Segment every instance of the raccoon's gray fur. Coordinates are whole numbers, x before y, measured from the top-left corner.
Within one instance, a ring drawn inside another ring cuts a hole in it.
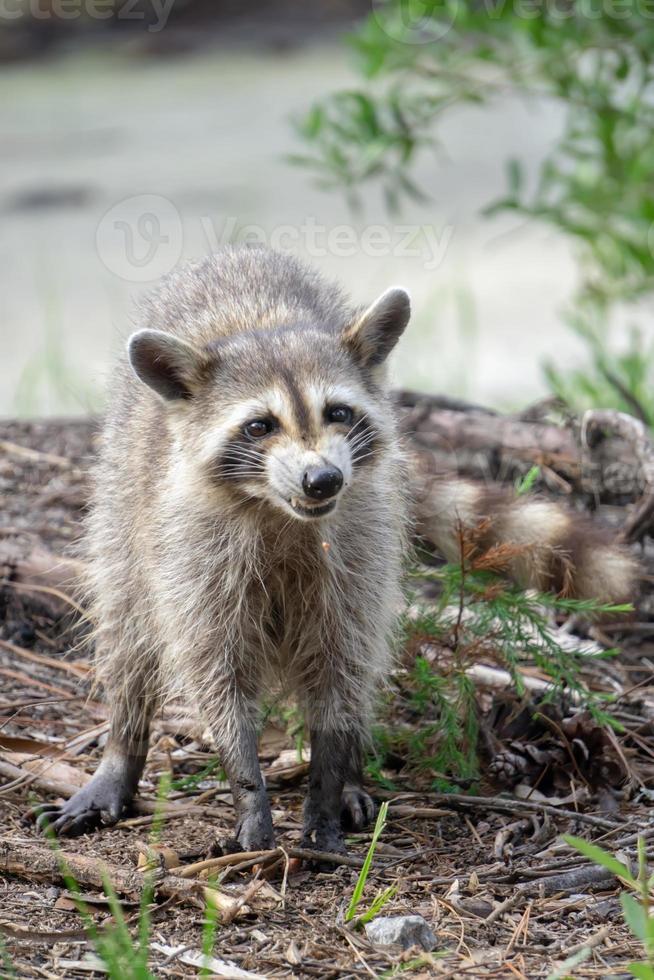
[[[133,797],[145,762],[150,717],[169,695],[181,693],[198,705],[210,725],[233,790],[239,845],[249,850],[273,845],[272,821],[257,759],[256,735],[261,697],[275,687],[298,696],[311,733],[311,766],[303,841],[322,850],[342,849],[341,813],[357,828],[370,819],[374,806],[361,787],[362,754],[376,693],[388,674],[393,625],[401,605],[400,574],[405,541],[407,479],[383,365],[409,320],[409,300],[403,289],[390,289],[367,310],[352,310],[339,290],[293,259],[259,250],[230,250],[177,272],[144,304],[142,329],[130,338],[128,353],[114,374],[87,535],[99,674],[111,707],[111,734],[103,759],[91,782],[61,807],[45,807],[40,819],[59,833],[79,834],[105,818],[116,820]],[[580,595],[621,596],[630,588],[635,566],[621,549],[594,536],[556,504],[493,495],[465,481],[430,481],[423,490],[421,531],[451,557],[458,558],[458,528],[485,528],[486,542],[517,545],[510,572],[526,585],[561,588],[567,584]],[[573,553],[577,566],[567,561],[572,531],[581,527]]]
[[[144,306],[144,328],[130,339],[128,354],[113,377],[88,532],[99,675],[111,708],[111,737],[95,779],[60,810],[45,813],[57,833],[77,833],[98,822],[103,811],[115,820],[134,794],[145,758],[150,716],[168,695],[180,692],[199,706],[211,728],[233,790],[239,843],[247,850],[273,845],[272,823],[257,760],[256,735],[261,696],[275,686],[296,694],[309,722],[312,756],[304,840],[322,849],[341,848],[341,796],[352,823],[360,825],[371,816],[372,803],[359,788],[361,757],[375,695],[389,668],[389,644],[401,598],[399,583],[405,531],[404,472],[384,376],[384,361],[409,320],[409,300],[403,289],[390,289],[368,311],[351,309],[339,290],[293,259],[259,249],[227,251],[172,275]]]

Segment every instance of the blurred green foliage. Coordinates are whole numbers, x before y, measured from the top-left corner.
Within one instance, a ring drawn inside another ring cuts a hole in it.
[[[373,180],[381,184],[389,207],[397,210],[405,196],[422,197],[425,189],[415,185],[410,172],[419,151],[438,146],[437,124],[446,113],[464,104],[488,105],[512,92],[535,99],[554,99],[565,109],[562,132],[542,161],[535,183],[527,179],[519,159],[506,160],[506,193],[487,207],[486,214],[507,210],[554,226],[574,243],[579,263],[579,286],[567,316],[591,354],[588,369],[580,375],[546,368],[552,387],[575,405],[599,403],[633,412],[654,423],[654,351],[637,342],[623,355],[616,356],[609,338],[617,313],[638,315],[632,304],[651,297],[654,281],[654,3],[625,0],[478,0],[374,0],[372,13],[350,39],[364,83],[359,90],[336,93],[313,107],[298,126],[310,149],[296,160],[314,171],[323,185],[343,187],[353,201],[362,182]]]
[[[36,278],[36,287],[42,299],[42,340],[37,351],[27,359],[17,379],[13,398],[16,414],[20,417],[32,417],[47,413],[54,405],[59,412],[78,412],[81,406],[87,412],[95,414],[102,409],[105,397],[72,366],[66,343],[66,324],[58,293],[39,269]]]

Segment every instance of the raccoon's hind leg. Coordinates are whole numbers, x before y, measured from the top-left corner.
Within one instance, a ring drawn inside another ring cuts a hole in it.
[[[302,846],[328,852],[345,853],[346,849],[341,828],[341,802],[347,772],[350,747],[348,735],[343,731],[311,730],[311,757],[309,777],[309,791],[305,802]]]
[[[53,833],[58,836],[77,836],[100,826],[115,823],[129,806],[137,790],[147,755],[150,722],[154,708],[154,700],[136,687],[128,692],[124,689],[110,701],[111,719],[110,735],[99,766],[89,783],[61,805],[49,804],[35,807],[30,814],[41,831]]]
[[[308,795],[305,804],[304,818],[303,845],[318,850],[344,853],[343,829],[360,830],[372,820],[375,810],[375,804],[362,787],[362,766],[363,748],[361,732],[354,725],[351,729],[339,730],[312,728],[311,733],[311,758]]]

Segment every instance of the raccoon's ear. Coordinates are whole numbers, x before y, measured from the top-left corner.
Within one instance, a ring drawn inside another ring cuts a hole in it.
[[[203,354],[187,342],[162,331],[148,329],[144,329],[135,333],[129,338],[127,347],[130,364],[137,377],[165,400],[170,401],[189,400],[200,383],[203,369],[207,362]]]
[[[391,352],[408,323],[410,316],[410,297],[402,287],[392,287],[387,290],[364,312],[343,331],[342,341],[361,363],[368,367],[373,367],[382,363]]]

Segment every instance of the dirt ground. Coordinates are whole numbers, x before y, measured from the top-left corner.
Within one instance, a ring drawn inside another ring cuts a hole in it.
[[[266,723],[261,742],[261,762],[271,797],[280,850],[273,858],[230,856],[215,871],[230,910],[216,932],[213,956],[228,963],[211,975],[237,978],[239,969],[262,977],[375,977],[407,972],[414,977],[623,977],[640,950],[622,921],[616,880],[587,864],[560,839],[563,832],[592,838],[630,861],[638,832],[654,840],[650,790],[654,752],[654,686],[652,682],[652,627],[642,610],[612,638],[625,639],[621,657],[604,670],[605,687],[621,695],[615,710],[626,730],[614,739],[582,726],[560,744],[570,757],[559,769],[570,792],[546,790],[547,778],[519,798],[487,775],[476,789],[484,799],[457,793],[447,796],[429,791],[429,781],[397,768],[392,774],[395,791],[370,786],[376,799],[390,801],[389,816],[364,894],[363,906],[389,884],[398,888],[382,915],[422,914],[438,940],[433,953],[372,945],[363,933],[345,924],[344,916],[372,831],[349,837],[349,858],[329,871],[314,871],[292,853],[299,846],[302,798],[307,766],[277,718]],[[6,950],[1,976],[27,978],[87,978],[103,976],[81,917],[47,844],[23,817],[30,806],[65,793],[96,766],[106,732],[106,707],[90,692],[89,657],[83,630],[61,611],[70,602],[63,590],[22,584],[6,552],[0,595],[0,931]],[[205,906],[199,869],[184,878],[184,866],[216,855],[233,828],[233,814],[228,787],[219,779],[202,727],[185,705],[157,719],[137,813],[100,833],[62,842],[93,920],[102,931],[113,917],[99,880],[102,861],[116,886],[128,925],[136,933],[142,875],[136,866],[153,842],[154,803],[161,776],[172,772],[174,781],[157,842],[173,850],[177,868],[157,868],[151,913],[150,968],[156,977],[196,977],[188,955],[201,949]],[[25,554],[33,546],[61,554],[71,549],[79,535],[94,444],[92,423],[7,423],[0,426],[0,543]],[[545,748],[542,738],[496,731],[496,751],[536,755]],[[589,781],[582,761],[603,758],[605,783]],[[495,694],[482,689],[479,704],[493,718]],[[561,968],[562,963],[585,948],[589,951],[578,965]]]

